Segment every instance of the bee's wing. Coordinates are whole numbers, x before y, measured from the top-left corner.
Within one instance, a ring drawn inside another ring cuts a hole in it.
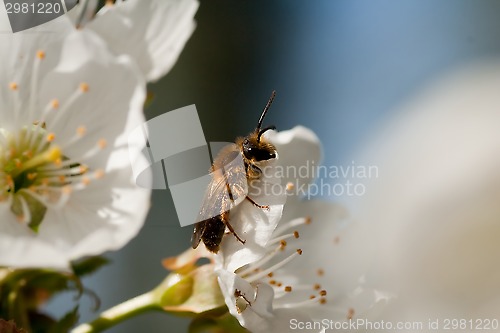
[[[202,221],[195,224],[193,232],[191,239],[191,244],[193,249],[196,249],[198,246],[201,240],[201,238],[205,230],[206,226],[206,221]]]
[[[230,206],[230,201],[226,190],[227,180],[223,175],[219,177],[213,177],[206,190],[198,216],[197,221],[200,221],[195,224],[191,240],[192,248],[196,248],[199,244],[206,227],[208,220],[212,217],[218,216],[223,212],[229,210]]]
[[[237,199],[247,195],[247,186],[246,171],[238,149],[233,146],[226,147],[227,150],[219,155],[214,162],[215,169],[212,172],[212,179],[208,186],[204,196],[199,214],[193,232],[191,240],[192,247],[195,248],[199,245],[209,219],[230,210]]]

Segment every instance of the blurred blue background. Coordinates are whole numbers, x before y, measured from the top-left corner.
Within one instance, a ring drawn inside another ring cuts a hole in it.
[[[467,1],[430,0],[374,1],[365,0],[263,1],[204,0],[196,16],[197,28],[173,70],[164,78],[149,87],[155,96],[154,104],[146,111],[148,119],[189,104],[196,104],[202,123],[207,141],[229,141],[254,129],[260,113],[272,90],[277,90],[277,98],[265,122],[286,130],[300,123],[312,129],[319,135],[324,147],[324,165],[349,165],[353,153],[361,147],[368,134],[385,121],[401,103],[439,76],[478,59],[500,56],[500,2],[495,0]],[[178,223],[169,190],[154,192],[152,207],[146,223],[140,234],[121,251],[108,254],[113,263],[85,281],[87,286],[100,295],[104,309],[153,288],[167,275],[160,263],[161,259],[180,253],[190,245],[191,227],[181,228]],[[144,315],[126,322],[108,332],[114,333],[151,332],[186,332],[189,320],[158,313]],[[82,322],[96,317],[87,298],[81,304]],[[60,314],[71,300],[69,296],[52,303],[51,309]],[[340,202],[346,198],[329,198]]]

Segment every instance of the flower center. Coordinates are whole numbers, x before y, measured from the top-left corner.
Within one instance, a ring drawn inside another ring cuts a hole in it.
[[[37,122],[32,125],[26,126],[14,133],[0,128],[0,202],[5,202],[10,205],[10,209],[20,223],[26,224],[29,228],[36,232],[44,217],[48,207],[59,207],[66,202],[73,188],[72,184],[78,182],[85,185],[89,182],[89,178],[85,176],[88,172],[88,167],[72,160],[64,155],[61,148],[53,142],[56,135],[47,131],[44,123]]]
[[[71,150],[73,145],[78,144],[86,133],[86,127],[81,125],[77,128],[73,137],[59,138],[63,146],[56,144],[56,134],[49,131],[46,124],[50,124],[54,128],[64,120],[63,116],[73,108],[75,102],[87,95],[90,88],[86,82],[82,82],[74,91],[61,102],[56,98],[52,99],[44,108],[39,109],[38,102],[39,72],[46,55],[45,51],[39,49],[33,57],[20,57],[20,61],[33,61],[30,80],[26,86],[19,85],[16,81],[10,82],[8,86],[10,104],[13,109],[12,123],[10,127],[0,128],[0,202],[9,206],[12,213],[20,223],[26,225],[36,233],[43,220],[48,208],[60,208],[66,203],[72,191],[85,188],[92,179],[101,178],[105,173],[99,169],[89,173],[89,167],[79,162],[85,160],[99,153],[106,145],[106,141],[101,139],[76,162],[62,152]],[[26,120],[20,118],[21,113]],[[22,99],[20,92],[24,93]],[[34,119],[38,120],[31,123]]]
[[[291,280],[296,280],[294,285],[290,284],[290,277],[282,274],[281,268],[302,254],[302,249],[297,249],[283,258],[279,258],[281,253],[286,252],[287,246],[287,240],[291,240],[299,238],[299,231],[285,233],[289,230],[301,225],[306,225],[311,223],[310,217],[298,218],[288,222],[275,230],[274,238],[268,242],[268,253],[260,260],[239,269],[235,273],[251,284],[266,283],[270,285],[274,290],[274,299],[273,308],[293,308],[326,303],[326,290],[322,289],[320,284],[302,283],[301,278]],[[239,313],[243,312],[251,302],[235,291],[236,305]],[[320,276],[324,274],[318,271],[316,275]],[[280,281],[281,274],[284,280]],[[292,294],[294,294],[293,297],[287,297]]]

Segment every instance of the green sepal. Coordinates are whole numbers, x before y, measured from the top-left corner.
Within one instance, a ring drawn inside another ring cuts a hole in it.
[[[110,263],[110,260],[102,256],[92,256],[94,257],[89,257],[81,259],[76,261],[72,261],[71,264],[74,274],[79,277],[85,276],[91,274],[95,272],[102,267]]]
[[[23,192],[18,192],[13,197],[13,201],[11,207],[12,213],[16,216],[23,216],[23,210],[20,198],[21,195],[26,204],[30,214],[31,219],[28,227],[36,233],[38,233],[38,229],[43,220],[47,210],[46,206],[32,196],[27,193]]]
[[[174,272],[169,275],[153,292],[159,296],[159,302],[164,311],[171,312],[178,312],[186,315],[193,316],[211,311],[215,311],[219,310],[225,306],[224,298],[220,290],[216,275],[214,272],[213,265],[207,264],[194,269],[186,274],[182,274]]]
[[[69,332],[71,328],[75,326],[78,321],[79,317],[78,310],[78,306],[75,306],[71,311],[66,314],[48,330],[48,333],[60,333]]]
[[[190,324],[188,330],[189,333],[249,333],[249,331],[240,325],[237,319],[228,312],[222,315],[217,317],[205,316],[200,316],[195,318]]]

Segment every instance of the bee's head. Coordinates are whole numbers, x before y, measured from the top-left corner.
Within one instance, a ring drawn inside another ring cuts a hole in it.
[[[242,150],[243,154],[246,159],[258,162],[260,161],[264,161],[276,158],[276,148],[270,143],[262,139],[261,139],[260,133],[253,133],[243,139],[242,146]],[[274,129],[274,127],[271,127],[265,130]]]
[[[266,105],[262,113],[255,131],[248,136],[243,139],[242,144],[242,148],[243,154],[246,159],[258,162],[260,161],[264,161],[276,158],[276,148],[270,143],[262,139],[262,135],[267,131],[276,129],[276,126],[269,126],[261,130],[262,123],[266,114],[270,107],[275,97],[276,92],[274,90],[271,96]]]

